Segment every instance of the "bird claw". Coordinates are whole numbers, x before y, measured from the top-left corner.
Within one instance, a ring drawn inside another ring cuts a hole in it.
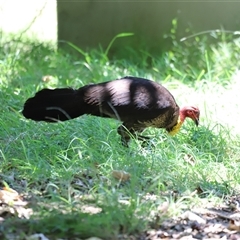
[[[123,146],[128,147],[129,147],[129,142],[131,138],[134,138],[142,142],[141,146],[145,146],[149,145],[147,144],[151,138],[146,136],[139,135],[137,134],[137,130],[133,129],[125,129],[127,128],[123,125],[122,125],[118,128],[118,132],[121,136],[121,142]]]
[[[151,138],[146,136],[138,135],[136,136],[136,140],[141,141],[141,146],[145,148],[145,147],[149,146],[149,145],[150,141]],[[124,147],[129,147],[130,136],[129,138],[125,136],[123,137],[122,135],[121,140],[121,142]],[[150,144],[150,145],[154,145],[152,144]]]
[[[125,147],[129,147],[128,143],[129,145],[129,139],[126,139],[122,137],[121,140],[122,145]]]
[[[155,147],[155,146],[151,140],[151,138],[146,136],[141,136],[141,135],[137,138],[140,142],[141,140],[141,147],[146,148],[150,148]]]
[[[137,136],[137,140],[144,141],[145,141],[145,142],[150,140],[150,137],[139,135]]]

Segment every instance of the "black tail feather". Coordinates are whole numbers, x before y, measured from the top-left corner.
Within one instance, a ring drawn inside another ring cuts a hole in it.
[[[22,114],[27,118],[37,121],[55,122],[60,121],[64,121],[72,119],[82,115],[85,113],[84,108],[84,102],[80,93],[79,95],[79,90],[75,90],[70,88],[59,88],[51,90],[49,89],[44,89],[36,93],[34,97],[30,98],[25,102],[24,107]]]

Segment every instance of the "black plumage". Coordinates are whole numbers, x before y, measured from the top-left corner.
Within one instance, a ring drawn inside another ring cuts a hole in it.
[[[124,144],[128,142],[131,134],[136,135],[137,132],[141,132],[147,127],[165,128],[169,131],[178,123],[179,115],[179,108],[172,94],[164,87],[158,83],[147,79],[128,76],[117,80],[95,84],[86,85],[77,89],[66,88],[48,89],[44,89],[36,93],[34,97],[28,99],[25,104],[22,112],[25,117],[37,121],[56,122],[70,120],[85,114],[116,119],[122,122],[122,125],[118,128],[118,132],[121,136]]]

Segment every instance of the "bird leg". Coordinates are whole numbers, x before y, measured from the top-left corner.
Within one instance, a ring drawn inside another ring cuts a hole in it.
[[[137,139],[141,141],[146,141],[152,139],[150,137],[141,135],[137,135]]]
[[[122,125],[118,127],[117,131],[118,133],[121,137],[121,141],[123,146],[128,147],[128,144],[131,138],[130,135],[131,134],[130,130],[128,130],[126,126]]]
[[[137,132],[140,132],[144,129],[140,128],[135,128],[132,126],[125,126],[127,125],[123,123],[121,126],[119,126],[117,130],[118,134],[120,134],[121,138],[122,145],[128,147],[128,144],[132,136],[141,141],[145,142],[149,140],[150,138],[145,136],[139,135],[138,136]]]

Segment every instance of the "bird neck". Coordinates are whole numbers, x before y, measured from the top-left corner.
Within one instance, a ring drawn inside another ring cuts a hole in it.
[[[172,136],[178,133],[186,117],[184,113],[183,115],[183,113],[180,109],[180,111],[177,123],[171,130],[171,131],[168,133]]]
[[[182,124],[184,122],[186,117],[186,113],[185,109],[181,109],[179,113],[179,122],[180,120]]]

